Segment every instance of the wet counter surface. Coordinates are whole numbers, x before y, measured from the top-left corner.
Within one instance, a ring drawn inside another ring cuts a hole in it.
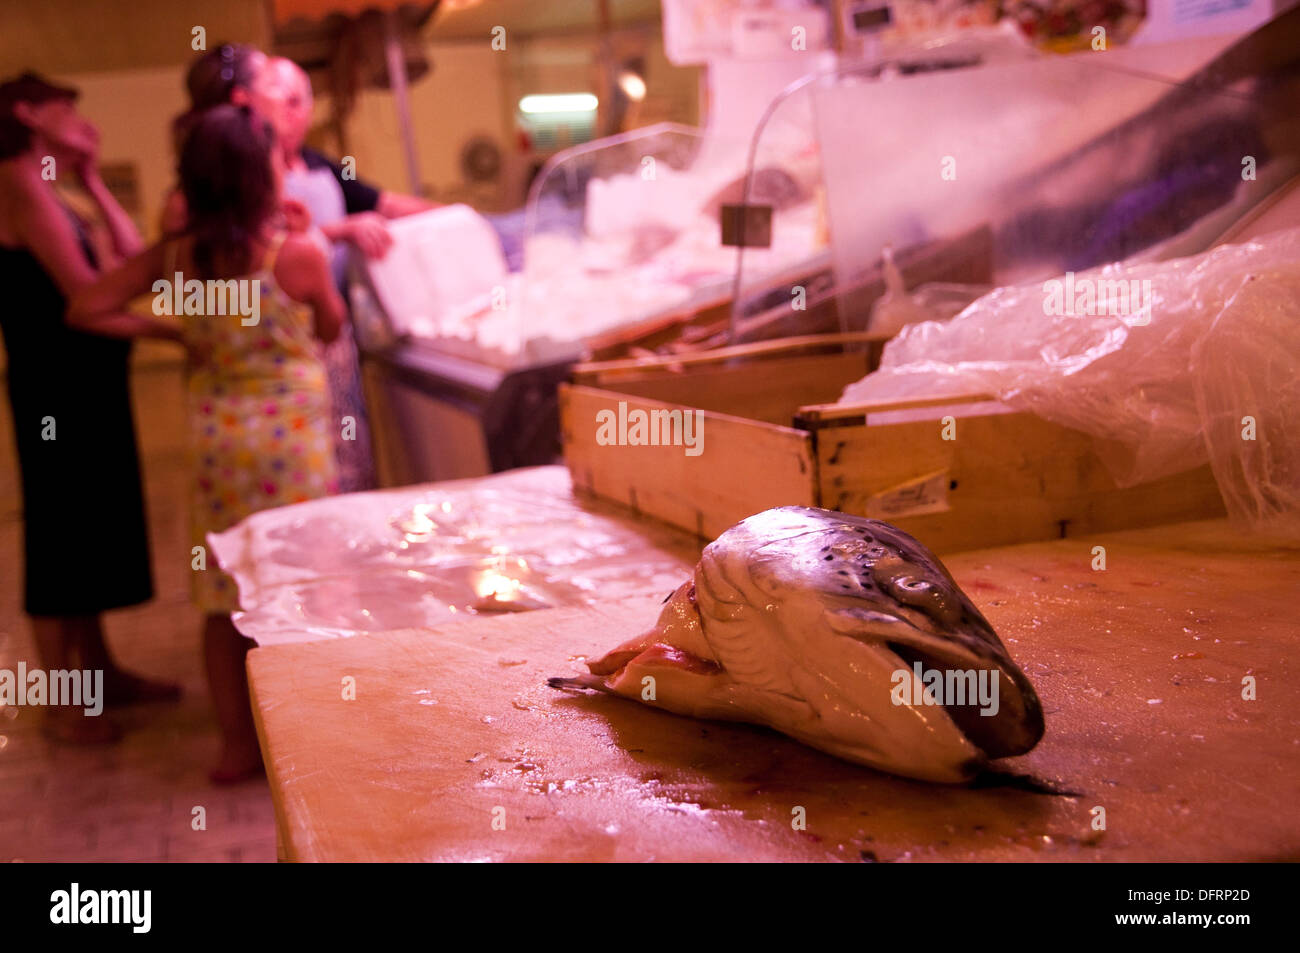
[[[1187,524],[958,554],[944,560],[1035,683],[1046,709],[1047,734],[1034,752],[997,765],[1005,773],[974,789],[906,781],[839,761],[762,728],[682,719],[619,698],[567,696],[546,687],[545,678],[582,671],[580,656],[598,654],[652,625],[668,587],[618,601],[451,622],[437,627],[261,648],[250,654],[249,669],[285,859],[338,861],[477,860],[802,860],[889,861],[983,860],[1227,860],[1300,858],[1300,701],[1296,655],[1300,552],[1242,539],[1223,522]],[[1095,545],[1105,545],[1106,570],[1093,570]],[[1243,678],[1254,679],[1256,700],[1243,700]]]
[[[244,611],[234,616],[240,631],[262,645],[345,637],[409,627],[427,627],[466,617],[598,603],[677,585],[698,559],[701,543],[693,536],[663,525],[648,523],[607,502],[574,499],[568,471],[561,465],[521,469],[491,476],[337,496],[256,513],[224,533],[210,537],[215,557],[237,582]]]

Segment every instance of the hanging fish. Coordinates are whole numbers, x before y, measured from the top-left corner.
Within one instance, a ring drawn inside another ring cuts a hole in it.
[[[1040,700],[989,624],[937,558],[911,536],[886,523],[811,507],[780,507],[757,514],[731,527],[705,548],[693,577],[668,596],[655,628],[587,664],[591,674],[548,680],[552,687],[570,690],[593,689],[634,699],[681,715],[764,724],[832,755],[903,776],[948,783],[969,780],[991,759],[1027,753],[1045,731]]]

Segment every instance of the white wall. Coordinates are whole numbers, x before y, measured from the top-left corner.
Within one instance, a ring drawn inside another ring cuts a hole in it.
[[[459,152],[465,140],[482,133],[496,139],[503,151],[513,148],[514,133],[506,121],[503,72],[506,68],[506,57],[482,43],[447,43],[430,46],[431,71],[410,87],[410,104],[422,182],[436,193],[460,185]],[[348,124],[350,150],[357,160],[358,175],[392,189],[407,191],[407,174],[393,97],[388,90],[370,89],[359,94]],[[317,120],[324,123],[329,113],[329,101],[323,97],[317,104]]]

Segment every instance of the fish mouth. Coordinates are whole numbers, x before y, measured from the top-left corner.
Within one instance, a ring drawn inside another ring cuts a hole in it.
[[[883,643],[911,671],[938,672],[944,690],[937,693],[937,700],[959,731],[990,760],[1024,754],[1037,745],[1046,730],[1041,703],[1027,677],[1009,660],[968,656],[954,644],[950,652],[943,644],[890,641]],[[949,689],[960,686],[955,693]],[[995,704],[990,706],[990,694]]]

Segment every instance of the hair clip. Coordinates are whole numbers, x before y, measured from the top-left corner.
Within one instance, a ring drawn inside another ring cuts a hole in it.
[[[227,43],[222,45],[219,49],[219,55],[222,62],[222,66],[219,72],[221,80],[228,83],[233,82],[235,78],[236,47],[232,44]]]

